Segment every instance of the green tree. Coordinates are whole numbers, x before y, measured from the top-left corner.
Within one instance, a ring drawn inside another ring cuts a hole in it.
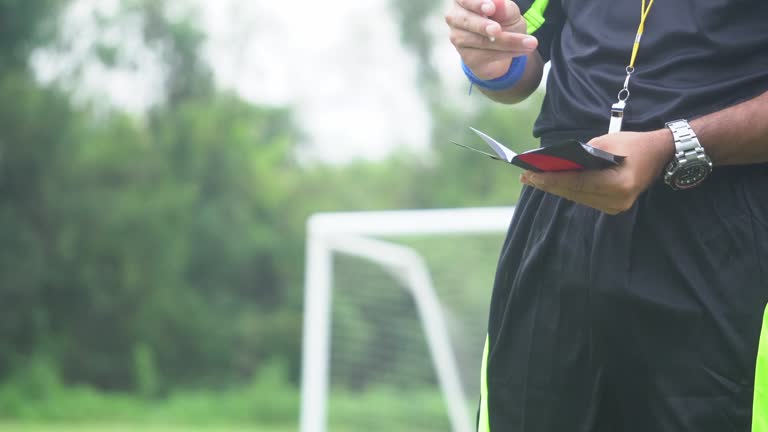
[[[401,37],[405,45],[413,50],[419,60],[421,81],[425,84],[432,83],[433,89],[437,75],[432,62],[432,50],[435,42],[429,33],[427,24],[429,19],[433,17],[443,3],[438,0],[390,0],[393,11],[400,24],[401,30]]]
[[[57,42],[54,29],[64,2],[0,1],[0,99],[11,102],[0,107],[0,283],[0,381],[19,372],[31,358],[37,370],[50,366],[65,384],[82,383],[109,390],[133,390],[151,397],[189,386],[225,386],[255,375],[261,366],[275,362],[288,363],[291,378],[298,379],[305,221],[313,212],[482,205],[509,205],[518,196],[517,170],[452,146],[451,139],[474,143],[457,125],[472,124],[523,150],[535,146],[529,132],[533,117],[531,111],[487,105],[468,115],[438,100],[439,92],[428,90],[435,126],[430,154],[419,155],[402,152],[385,160],[336,166],[297,163],[295,155],[300,133],[289,109],[256,106],[216,87],[210,67],[200,54],[205,38],[195,24],[194,10],[178,14],[179,1],[127,0],[115,20],[139,20],[143,44],[163,61],[161,101],[142,117],[74,102],[72,95],[57,85],[45,86],[35,81],[27,63],[34,48]],[[403,28],[403,39],[421,57],[424,82],[438,89],[438,77],[430,68],[431,40],[423,25],[435,16],[438,1],[392,1]],[[375,342],[365,327],[350,328],[365,311],[345,310],[345,331]],[[95,43],[93,57],[110,66],[126,54]],[[397,360],[393,358],[392,375],[398,374]],[[396,341],[398,328],[386,337]],[[107,20],[105,26],[120,24]]]
[[[36,48],[50,41],[56,35],[57,13],[69,3],[65,0],[38,0],[34,1],[16,0],[0,0],[0,67],[0,73],[5,73],[10,69],[25,69],[30,53]]]
[[[237,374],[250,376],[270,356],[295,359],[298,348],[298,308],[285,312],[285,285],[296,282],[300,264],[295,259],[301,250],[300,227],[289,215],[298,173],[291,154],[297,135],[287,110],[258,108],[215,88],[210,70],[199,55],[203,38],[188,16],[171,18],[169,1],[127,3],[124,19],[142,18],[146,45],[164,58],[165,96],[144,121],[112,110],[98,113],[74,104],[66,92],[41,86],[26,73],[0,71],[0,96],[16,102],[0,108],[0,238],[4,246],[0,252],[0,378],[10,374],[35,354],[53,357],[66,382],[86,383],[106,389],[138,388],[148,394],[182,385],[230,382]],[[10,2],[7,16],[23,15],[24,2]],[[31,31],[26,41],[6,45],[15,47],[40,45]]]

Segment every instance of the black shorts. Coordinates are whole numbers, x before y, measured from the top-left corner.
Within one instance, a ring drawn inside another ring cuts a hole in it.
[[[628,212],[613,217],[528,187],[523,191],[500,258],[490,309],[485,396],[479,417],[491,432],[717,432],[750,430],[755,363],[763,315],[768,297],[768,165],[717,168],[700,188],[674,192],[660,181],[651,187]]]

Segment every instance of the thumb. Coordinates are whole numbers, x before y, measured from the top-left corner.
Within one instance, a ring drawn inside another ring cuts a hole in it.
[[[520,7],[512,1],[508,0],[492,0],[495,11],[489,18],[499,23],[504,31],[510,31],[514,33],[519,33],[526,34],[526,23],[520,11]]]
[[[494,7],[495,13],[491,16],[489,18],[500,23],[506,20],[507,14],[507,4],[510,0],[492,0],[494,4],[495,8]]]

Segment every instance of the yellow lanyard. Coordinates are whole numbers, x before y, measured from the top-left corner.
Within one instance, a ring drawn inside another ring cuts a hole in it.
[[[640,43],[644,29],[646,20],[649,13],[654,2],[654,0],[650,0],[646,8],[646,1],[642,0],[641,13],[641,19],[636,36],[633,48],[631,59],[629,65],[630,68],[634,69],[634,65],[638,51],[639,51]]]
[[[635,64],[645,26],[646,20],[655,0],[650,0],[646,7],[646,0],[642,0],[641,11],[641,17],[640,22],[635,39],[629,64],[626,68],[627,75],[623,86],[618,95],[618,102],[612,106],[611,114],[611,118],[609,126],[609,133],[612,133],[621,131],[624,111],[626,107],[626,102],[630,96],[629,87],[629,83],[631,76],[635,70]]]

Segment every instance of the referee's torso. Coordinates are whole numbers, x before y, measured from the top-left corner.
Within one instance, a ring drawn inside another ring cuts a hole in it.
[[[680,118],[691,119],[723,108],[768,91],[768,0],[656,0],[649,14],[636,63],[636,70],[630,86],[631,96],[625,115],[625,130],[648,130],[662,128],[665,122]],[[553,131],[590,130],[598,132],[606,129],[611,105],[615,102],[624,80],[641,14],[641,0],[550,0],[548,7],[549,22],[541,29],[546,46],[542,47],[544,57],[551,59],[551,70],[547,85],[547,95],[534,134],[541,136]]]
[[[480,432],[701,432],[748,431],[752,420],[753,395],[768,394],[768,378],[757,383],[755,373],[763,314],[768,297],[768,165],[717,167],[703,185],[687,191],[673,191],[657,180],[628,212],[613,216],[525,186],[499,260],[489,316],[487,357],[483,374],[485,390],[479,413]],[[768,91],[768,0],[656,0],[648,18],[630,88],[631,94],[624,121],[625,129],[639,131],[661,129],[667,121],[705,115]],[[546,22],[536,32],[542,57],[552,62],[546,97],[535,130],[545,146],[562,138],[589,139],[607,132],[610,109],[622,87],[640,17],[642,0],[550,0],[545,14]],[[518,0],[524,14],[533,2]],[[768,366],[768,345],[763,352]]]

